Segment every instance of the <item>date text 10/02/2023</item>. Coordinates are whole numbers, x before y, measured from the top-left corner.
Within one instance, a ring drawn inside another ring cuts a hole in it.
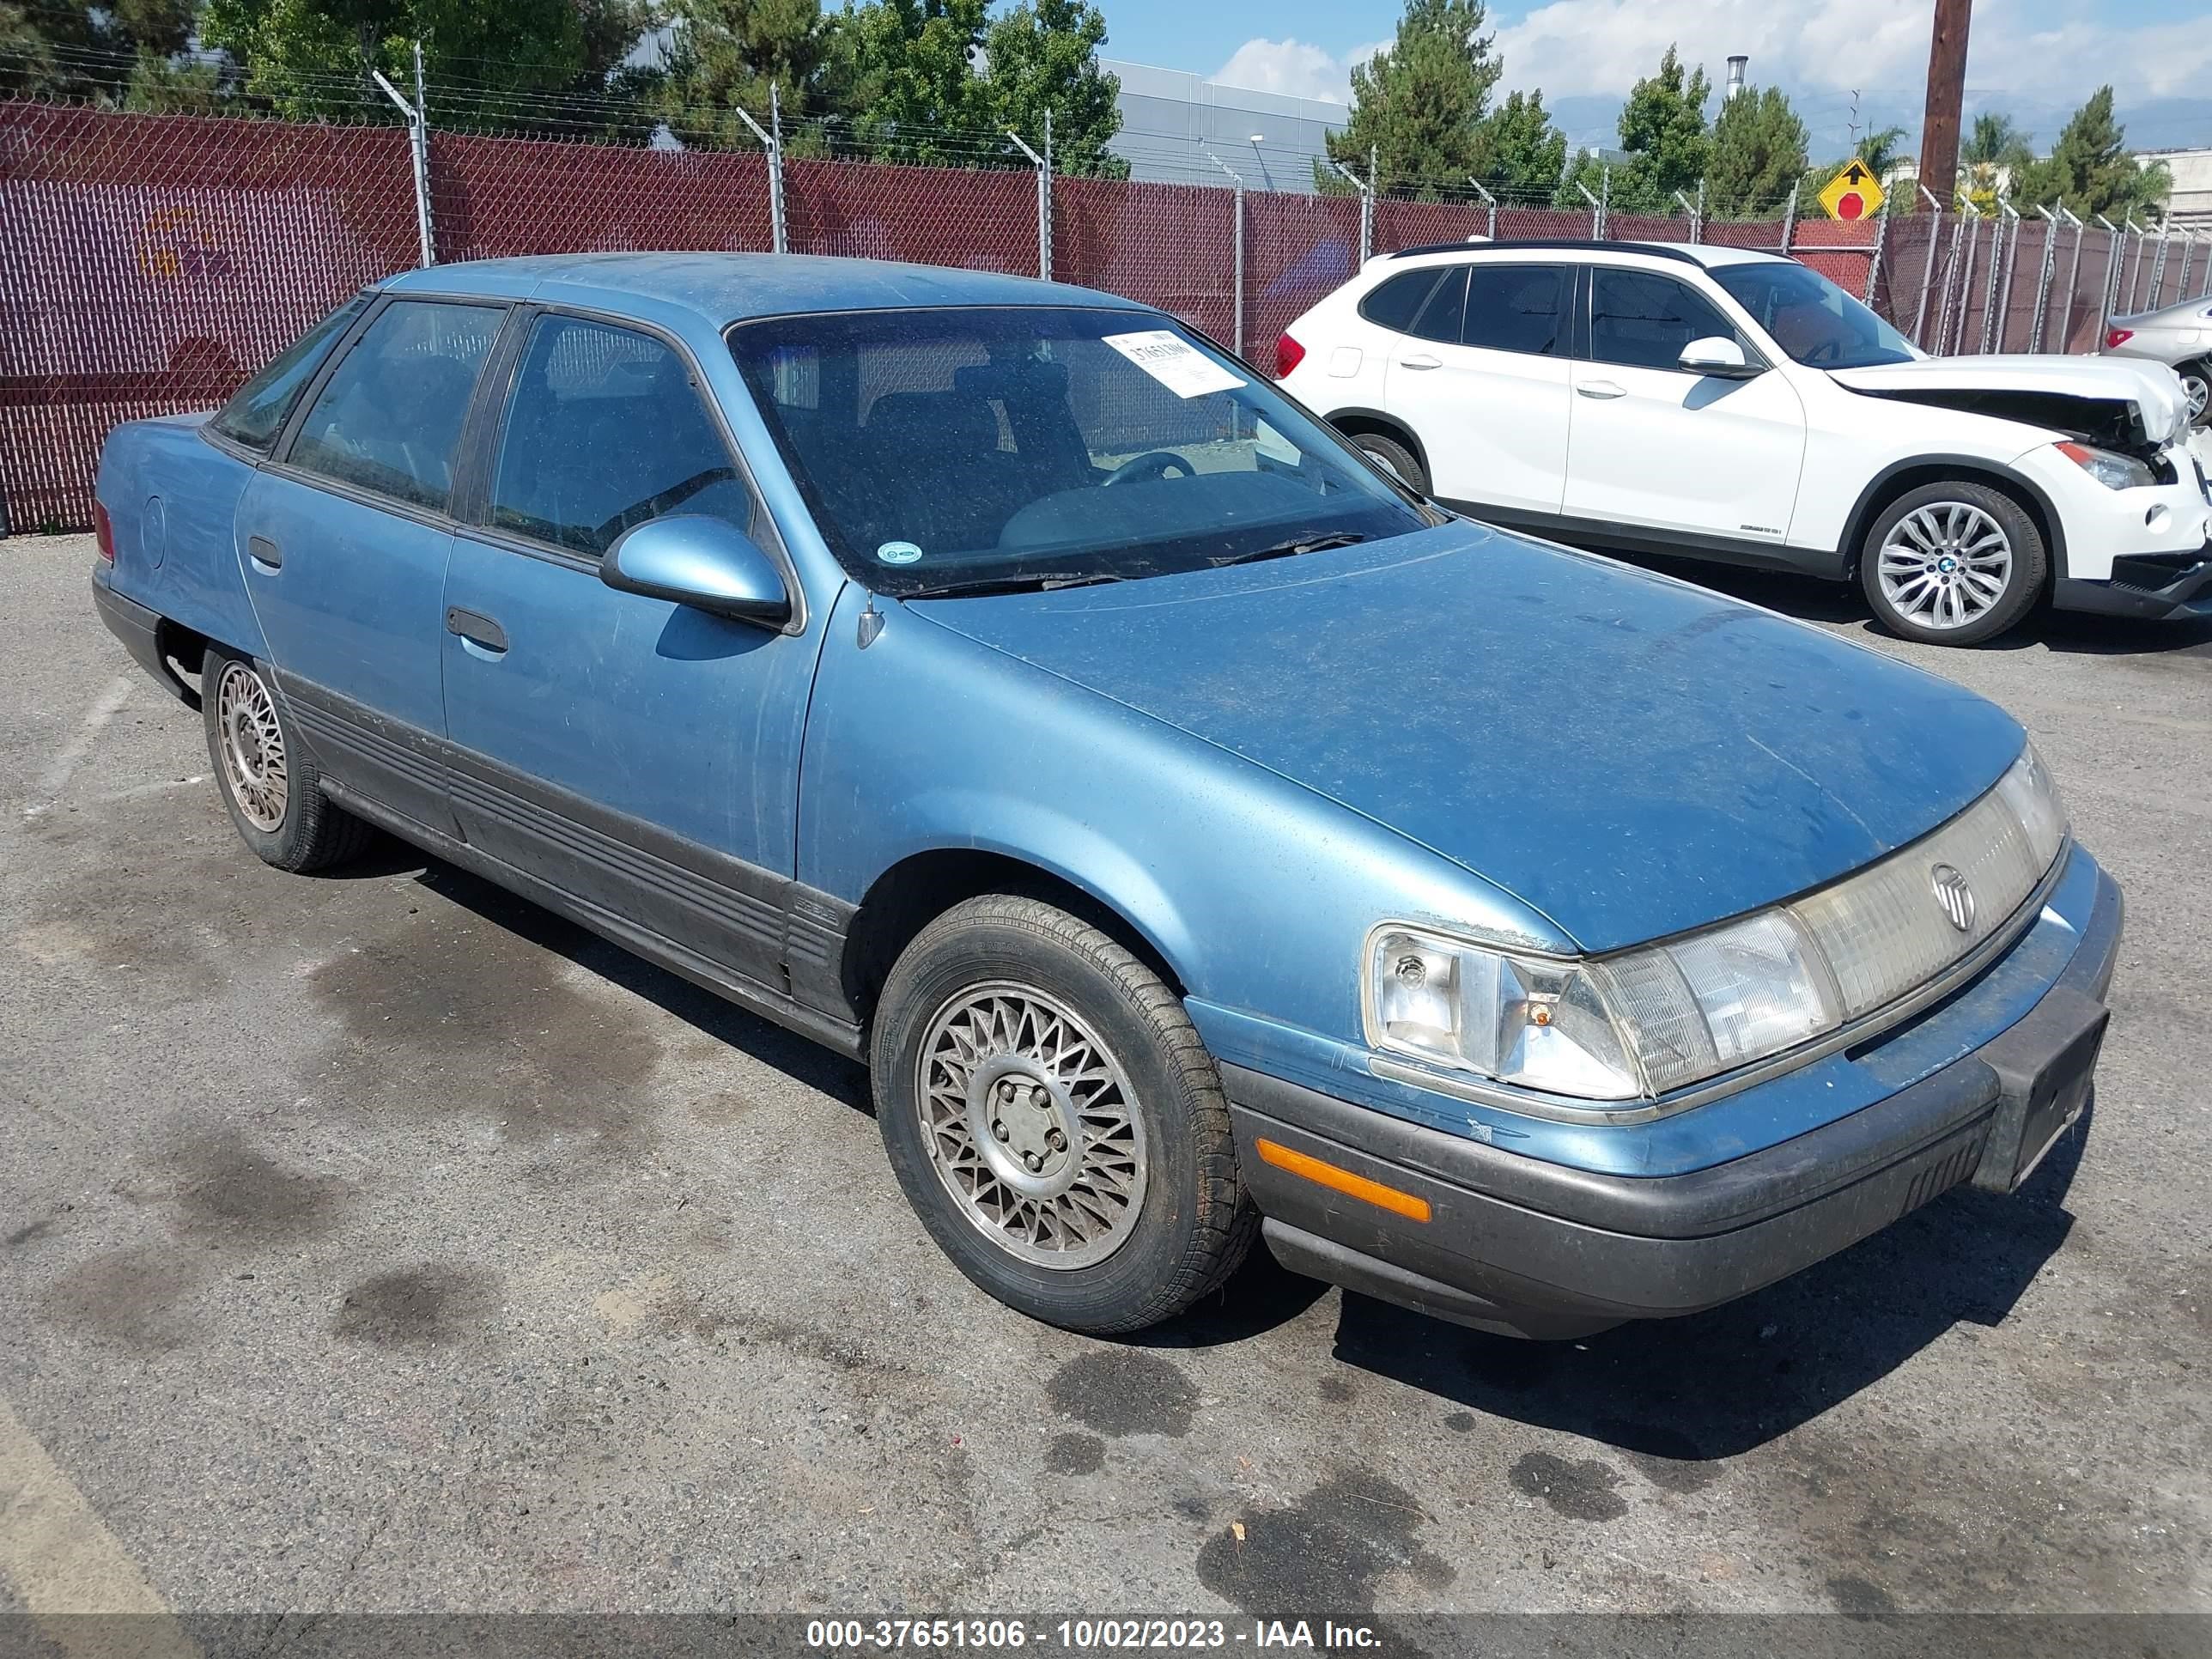
[[[1020,1619],[905,1619],[866,1620],[856,1619],[811,1620],[805,1632],[808,1648],[866,1650],[934,1649],[1000,1650],[1036,1647],[1068,1650],[1165,1650],[1224,1648],[1376,1650],[1382,1642],[1371,1626],[1323,1621],[1255,1620],[1247,1627],[1216,1619],[1080,1619],[1036,1624]]]

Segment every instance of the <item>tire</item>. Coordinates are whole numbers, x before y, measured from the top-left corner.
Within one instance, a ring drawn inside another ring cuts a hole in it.
[[[1424,467],[1408,447],[1390,437],[1370,431],[1350,434],[1352,444],[1384,471],[1419,495],[1425,495],[1429,493],[1429,481]]]
[[[260,663],[219,647],[210,647],[204,659],[201,685],[204,720],[212,771],[220,794],[243,841],[265,863],[289,872],[303,873],[357,857],[374,837],[372,827],[331,803],[321,792],[319,770],[308,750],[295,737]]]
[[[1986,485],[1957,479],[1940,482],[1911,490],[1884,508],[1867,533],[1859,558],[1860,583],[1877,621],[1892,634],[1923,643],[1962,646],[1986,641],[2014,626],[2039,602],[2050,571],[2044,538],[2028,513],[2013,497]]]
[[[2176,366],[2176,373],[2181,379],[2191,404],[2190,424],[2200,429],[2212,426],[2212,358]]]
[[[1133,1331],[1171,1317],[1220,1285],[1248,1253],[1259,1218],[1239,1176],[1227,1105],[1214,1064],[1176,994],[1135,955],[1100,929],[1040,900],[994,894],[963,902],[927,926],[895,963],[878,1006],[870,1048],[874,1100],[889,1160],[907,1198],[940,1249],[974,1284],[1010,1307],[1050,1325],[1100,1334]],[[1007,1174],[1036,1189],[1018,1194]]]

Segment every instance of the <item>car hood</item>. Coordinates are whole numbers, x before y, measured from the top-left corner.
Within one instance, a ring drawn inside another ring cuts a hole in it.
[[[1856,392],[1942,404],[2069,430],[2095,422],[2093,416],[2073,416],[2057,400],[2079,400],[2085,410],[2120,406],[2132,412],[2143,442],[2163,446],[2185,430],[2187,402],[2172,370],[2146,360],[2017,354],[1920,359],[1911,362],[1829,371],[1833,380]]]
[[[1380,543],[1230,568],[1051,592],[919,602],[931,619],[1297,781],[1428,847],[1536,907],[1587,951],[1610,950],[1711,922],[1826,883],[1927,832],[1990,787],[2021,750],[2023,733],[2004,712],[1960,687],[1805,624],[1617,562],[1462,522]]]

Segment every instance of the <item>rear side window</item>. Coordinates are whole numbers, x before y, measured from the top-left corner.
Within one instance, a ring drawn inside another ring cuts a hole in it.
[[[1474,347],[1530,355],[1565,355],[1571,274],[1566,267],[1479,264],[1471,268],[1462,334],[1462,343]]]
[[[477,376],[506,313],[499,307],[425,301],[400,301],[387,306],[337,365],[304,418],[288,459],[300,468],[415,506],[443,511],[447,503],[459,439]]]
[[[1693,341],[1716,336],[1741,341],[1737,330],[1710,301],[1675,278],[1639,270],[1600,267],[1593,271],[1590,328],[1590,358],[1600,362],[1675,370],[1681,350]]]
[[[1449,270],[1413,322],[1408,332],[1415,337],[1454,344],[1460,343],[1462,317],[1468,290],[1468,270],[1464,266]]]
[[[1409,271],[1386,280],[1361,300],[1358,307],[1361,316],[1373,324],[1396,332],[1408,332],[1424,302],[1437,286],[1441,272],[1434,267]]]
[[[509,404],[489,495],[492,526],[588,556],[598,556],[626,529],[676,512],[718,517],[750,530],[753,500],[677,352],[659,339],[635,331],[560,316],[546,316],[536,323]],[[790,390],[813,390],[808,366],[793,362]]]
[[[273,444],[298,397],[319,367],[325,350],[349,327],[368,301],[366,295],[357,296],[315,325],[265,368],[249,380],[210,422],[214,428],[237,443],[265,453]]]

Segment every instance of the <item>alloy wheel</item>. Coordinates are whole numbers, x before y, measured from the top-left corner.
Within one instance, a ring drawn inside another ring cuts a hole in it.
[[[1978,620],[2002,599],[2012,577],[2014,556],[2009,538],[1995,518],[1977,506],[1960,501],[1934,501],[1914,509],[1893,526],[1879,552],[1877,574],[1882,595],[1902,618],[1934,630],[1958,629]]]
[[[222,760],[233,797],[247,821],[263,833],[275,833],[283,823],[289,797],[289,774],[283,736],[266,682],[249,665],[234,659],[225,665],[217,690],[217,722]]]
[[[1141,1210],[1147,1179],[1146,1138],[1126,1072],[1103,1042],[1062,1003],[1035,988],[1007,981],[967,988],[944,1005],[930,1022],[919,1052],[916,1101],[933,1167],[963,1217],[1001,1249],[1028,1263],[1062,1271],[1094,1266],[1127,1243]]]
[[[2180,376],[2187,403],[2189,421],[2193,426],[2205,423],[2208,403],[2212,403],[2212,371],[2200,366],[2181,370]]]

